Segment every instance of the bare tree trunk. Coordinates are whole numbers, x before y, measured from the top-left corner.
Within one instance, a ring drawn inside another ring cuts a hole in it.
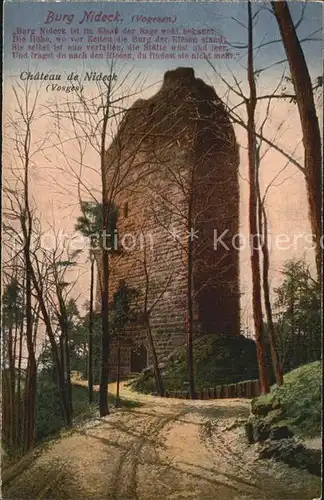
[[[10,442],[10,434],[11,411],[10,398],[9,400],[10,390],[10,375],[8,369],[4,368],[1,382],[2,384],[2,439],[8,446]]]
[[[267,218],[266,213],[264,207],[262,207],[263,215],[263,241],[262,245],[263,261],[263,289],[266,313],[267,319],[268,329],[268,333],[271,355],[273,368],[274,370],[277,385],[283,385],[283,378],[282,371],[280,366],[276,343],[276,337],[275,330],[272,313],[271,303],[270,299],[269,280],[269,265],[268,234]]]
[[[16,439],[17,445],[21,446],[22,440],[22,424],[21,426],[22,418],[22,413],[21,390],[21,385],[22,383],[21,379],[22,367],[21,368],[22,360],[22,347],[23,341],[24,319],[24,314],[22,314],[19,335],[19,344],[18,365],[17,388],[17,413],[18,417],[17,422],[17,432]],[[23,300],[22,309],[24,312],[24,303],[25,293],[23,293]],[[25,288],[25,286],[23,283],[23,292]]]
[[[24,211],[21,215],[21,222],[24,239],[24,256],[26,268],[26,283],[25,287],[26,307],[26,336],[28,355],[27,386],[27,391],[25,413],[24,447],[25,451],[32,447],[35,437],[35,426],[36,384],[37,370],[33,338],[33,325],[32,302],[32,281],[30,261],[32,228],[32,217],[29,202],[29,144],[31,140],[31,132],[29,124],[27,126],[24,144],[25,153],[24,192]]]
[[[44,299],[41,288],[38,282],[35,272],[33,268],[32,263],[29,258],[27,262],[27,265],[30,270],[32,278],[33,285],[35,289],[40,306],[40,309],[42,313],[42,317],[46,328],[46,332],[49,338],[51,346],[54,363],[56,371],[57,387],[59,393],[62,410],[63,418],[67,425],[69,421],[68,410],[66,406],[65,390],[64,373],[64,369],[63,364],[60,360],[59,351],[55,339],[54,333],[52,327],[51,321]]]
[[[26,444],[27,440],[28,424],[28,399],[29,367],[29,358],[27,361],[27,366],[25,376],[25,382],[23,395],[22,406],[22,431],[21,435],[22,439],[21,448],[24,453],[28,450]]]
[[[69,357],[68,340],[68,334],[67,319],[63,317],[60,322],[61,334],[60,341],[61,361],[61,365],[63,374],[64,386],[64,401],[66,417],[66,422],[67,426],[72,427],[72,393],[70,375]]]
[[[247,103],[248,125],[248,148],[249,170],[249,207],[250,247],[253,296],[252,303],[255,332],[255,336],[261,393],[268,393],[270,389],[269,384],[266,366],[266,360],[263,341],[263,321],[261,299],[260,258],[259,255],[259,248],[254,246],[254,237],[258,235],[257,212],[256,166],[255,163],[256,145],[255,140],[255,123],[254,119],[256,104],[256,89],[254,77],[253,62],[253,37],[252,14],[251,3],[248,1],[248,77],[250,92],[250,97]]]
[[[120,374],[121,356],[121,352],[120,343],[119,332],[117,335],[117,378],[116,397],[116,408],[120,407],[119,406],[120,394]]]
[[[269,260],[268,237],[268,228],[266,211],[264,206],[264,202],[261,198],[259,174],[260,160],[260,147],[258,147],[256,157],[256,182],[258,211],[258,222],[261,241],[261,246],[263,258],[262,277],[263,296],[264,298],[268,329],[267,330],[270,348],[273,369],[275,376],[277,385],[282,385],[283,381],[282,371],[280,366],[276,343],[276,337],[274,324],[272,314],[272,310],[270,298],[269,275],[270,262]]]
[[[67,399],[68,399],[67,403],[69,414],[69,421],[68,423],[71,427],[73,423],[73,416],[72,393],[71,374],[70,361],[69,338],[69,324],[65,306],[64,303],[64,314],[65,312],[64,321],[64,341],[65,363],[65,377],[67,389]]]
[[[188,239],[188,256],[187,254],[188,261],[187,284],[187,355],[188,371],[189,393],[191,399],[195,399],[195,383],[194,378],[193,355],[193,242],[190,236]],[[188,207],[188,226],[187,228],[188,234],[191,234],[193,192],[192,194],[193,178],[193,173],[192,171],[190,186],[190,193]]]
[[[70,426],[70,420],[68,404],[67,389],[65,373],[65,363],[64,346],[64,342],[63,333],[61,333],[59,341],[60,356],[62,373],[61,375],[63,387],[62,385],[62,405],[64,408],[64,419],[67,426]]]
[[[318,278],[320,282],[321,274],[321,249],[320,245],[321,231],[321,211],[322,189],[321,167],[322,163],[321,154],[321,142],[320,131],[315,106],[312,85],[308,69],[300,42],[299,42],[287,2],[285,1],[273,1],[271,4],[277,20],[283,43],[286,52],[297,101],[301,123],[305,153],[305,176],[308,196],[311,225],[315,240],[316,248],[316,262]]]
[[[29,362],[27,379],[28,383],[28,396],[27,394],[28,406],[26,423],[25,438],[26,436],[25,447],[26,451],[33,445],[35,434],[35,415],[36,393],[36,381],[37,371],[36,362],[33,339],[33,324],[31,298],[31,283],[30,274],[27,270],[26,283],[26,335],[28,354]]]
[[[72,426],[73,420],[72,422],[73,417],[72,394],[71,376],[70,363],[69,340],[69,335],[68,328],[66,328],[65,337],[64,335],[65,346],[64,344],[65,350],[65,377],[67,389],[68,408],[69,410],[69,420],[68,425]]]
[[[19,416],[17,412],[17,387],[16,383],[17,375],[16,363],[17,357],[17,350],[18,334],[19,326],[17,314],[16,313],[15,322],[15,332],[14,336],[13,355],[13,377],[12,388],[14,400],[14,409],[13,414],[14,412],[13,425],[13,445],[15,450],[17,450],[19,443],[17,439],[17,431]]]
[[[108,314],[109,306],[109,262],[108,241],[108,237],[107,233],[108,229],[108,215],[107,202],[103,206],[104,214],[103,235],[104,243],[102,252],[103,258],[103,279],[102,302],[101,308],[102,318],[102,349],[101,368],[100,391],[100,415],[103,416],[109,414],[108,397],[109,360],[109,318]]]
[[[296,366],[296,361],[297,357],[296,352],[295,333],[296,329],[295,318],[295,299],[294,294],[295,296],[295,291],[294,289],[294,293],[291,299],[290,310],[291,308],[291,334],[292,350],[291,348],[292,354],[291,359],[293,363],[291,367],[291,369]]]
[[[38,328],[39,323],[40,309],[39,303],[38,302],[36,306],[34,309],[34,316],[33,323],[34,321],[33,337],[33,341],[34,349],[36,352],[36,344]]]
[[[13,329],[11,324],[8,330],[8,360],[9,366],[8,370],[9,380],[8,387],[9,391],[8,392],[8,396],[10,411],[10,417],[8,433],[8,444],[11,450],[14,445],[14,433],[15,411],[15,370],[13,354],[13,344],[12,331]]]
[[[150,315],[152,311],[159,299],[158,297],[151,307],[149,311],[148,306],[148,302],[150,282],[150,278],[147,263],[147,255],[146,248],[145,244],[143,249],[144,255],[143,266],[145,278],[144,310],[144,320],[146,325],[146,329],[147,337],[150,348],[151,353],[153,360],[153,366],[155,378],[157,392],[162,398],[164,395],[164,386],[159,365],[158,358],[156,350],[150,322]]]
[[[164,396],[164,386],[158,361],[158,359],[155,347],[153,336],[149,319],[147,316],[146,321],[146,330],[151,352],[153,360],[153,366],[156,384],[158,394],[162,397]]]
[[[95,263],[94,258],[91,257],[91,264],[90,287],[90,297],[89,316],[89,320],[88,353],[88,389],[89,403],[91,404],[93,401],[93,312],[94,290],[94,265]]]
[[[105,162],[106,154],[106,134],[110,110],[111,86],[111,80],[107,88],[106,99],[103,116],[101,133],[100,152],[100,161],[102,184],[102,211],[103,209],[102,226],[103,231],[102,240],[102,267],[103,271],[102,278],[102,292],[101,303],[102,325],[102,341],[100,391],[99,399],[100,417],[109,414],[108,395],[109,363],[109,349],[110,345],[109,338],[109,234],[109,220],[111,205],[111,200],[107,191],[108,180],[106,177],[106,166]]]

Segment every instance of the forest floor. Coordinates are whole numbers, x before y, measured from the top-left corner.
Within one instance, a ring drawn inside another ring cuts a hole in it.
[[[51,499],[78,500],[178,500],[182,499],[227,500],[293,500],[311,500],[320,497],[320,478],[271,460],[258,460],[257,444],[248,446],[242,423],[249,415],[249,401],[241,399],[204,401],[194,401],[175,399],[163,399],[133,392],[123,382],[121,390],[121,397],[138,402],[133,409],[124,408],[116,411],[106,417],[88,422],[47,445],[40,455],[16,478],[3,487],[2,498],[8,500],[47,500]],[[108,389],[113,392],[114,388],[111,384]]]

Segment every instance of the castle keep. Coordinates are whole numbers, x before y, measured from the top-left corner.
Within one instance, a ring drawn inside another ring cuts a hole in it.
[[[179,68],[165,73],[161,89],[148,100],[139,100],[128,110],[106,155],[106,194],[108,199],[113,199],[119,210],[118,224],[119,252],[110,255],[110,291],[111,297],[122,281],[138,291],[137,306],[140,312],[139,319],[120,336],[122,376],[151,364],[150,351],[141,317],[148,312],[159,361],[165,360],[175,347],[185,344],[188,318],[188,289],[193,299],[194,335],[216,334],[239,335],[240,330],[239,291],[239,252],[231,247],[231,237],[238,232],[239,224],[238,149],[233,129],[222,102],[212,88],[196,77],[192,68]],[[113,373],[116,368],[117,341],[112,338],[110,366]],[[229,247],[214,243],[225,230],[226,234],[221,240]]]

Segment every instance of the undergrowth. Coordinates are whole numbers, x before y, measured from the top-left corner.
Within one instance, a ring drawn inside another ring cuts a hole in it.
[[[321,398],[322,368],[320,360],[312,363],[301,366],[294,370],[284,375],[284,384],[281,386],[273,385],[269,394],[260,396],[253,401],[253,411],[256,413],[260,412],[261,407],[269,406],[271,412],[271,407],[280,407],[281,411],[280,419],[276,418],[276,424],[280,423],[292,427],[296,434],[310,437],[320,435],[321,431]]]

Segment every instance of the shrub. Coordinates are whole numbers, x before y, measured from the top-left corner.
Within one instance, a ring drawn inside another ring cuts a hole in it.
[[[241,335],[233,336],[211,335],[207,335],[198,339],[194,343],[194,369],[196,390],[198,390],[219,385],[234,383],[250,379],[254,379],[258,378],[258,372],[255,342]],[[184,346],[174,351],[167,361],[163,370],[162,374],[166,390],[186,390],[188,378],[187,371],[187,354],[186,347]],[[154,393],[156,390],[153,370],[151,369],[142,373],[132,384],[133,388],[141,392],[148,393]]]

